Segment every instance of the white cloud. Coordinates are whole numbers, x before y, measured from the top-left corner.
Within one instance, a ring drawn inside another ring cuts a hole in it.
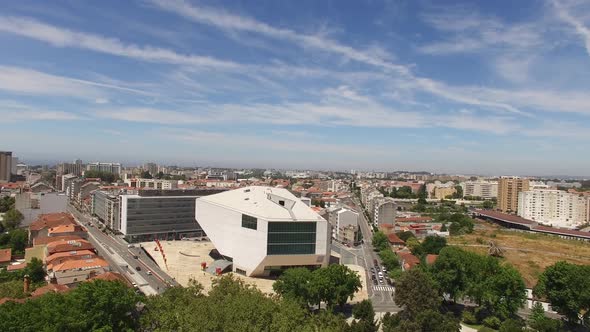
[[[29,38],[45,42],[57,47],[70,47],[91,50],[97,52],[136,59],[145,61],[218,68],[236,68],[240,66],[234,62],[219,60],[212,57],[180,54],[167,49],[149,46],[144,47],[132,44],[126,44],[118,39],[105,37],[98,35],[88,33],[78,32],[46,24],[29,18],[8,16],[0,16],[0,31],[10,33]]]
[[[101,99],[105,93],[104,89],[136,93],[139,94],[148,94],[140,90],[109,84],[49,74],[35,70],[17,67],[3,66],[0,65],[0,90],[21,94],[60,96],[70,96],[88,98],[95,100]]]
[[[34,106],[25,104],[10,100],[0,100],[0,123],[10,123],[22,121],[61,121],[80,120],[84,118],[77,114],[69,112],[40,109]]]
[[[231,32],[232,31],[254,32],[271,38],[290,41],[298,45],[304,49],[313,49],[340,55],[347,59],[379,67],[403,74],[407,74],[408,70],[405,66],[394,64],[386,59],[392,57],[381,48],[373,46],[369,47],[366,51],[359,50],[325,37],[320,34],[316,35],[311,35],[299,33],[293,30],[282,28],[277,28],[249,17],[232,14],[227,12],[204,6],[194,6],[182,0],[151,0],[151,2],[159,8],[177,14],[195,22],[208,25]]]
[[[570,25],[574,28],[576,33],[581,37],[585,45],[586,50],[589,56],[590,54],[590,28],[586,27],[581,19],[576,17],[568,10],[567,6],[563,4],[556,0],[551,0],[552,3],[556,10],[558,17],[564,22]]]

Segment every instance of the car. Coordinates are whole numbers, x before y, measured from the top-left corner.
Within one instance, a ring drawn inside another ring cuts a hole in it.
[[[147,273],[147,275],[152,275],[152,272],[148,270]]]
[[[387,272],[387,270],[385,266],[382,266],[382,270],[383,272]]]
[[[130,244],[126,247],[130,248],[134,248],[135,246],[132,244]]]
[[[137,255],[133,255],[134,260],[135,259],[138,259],[138,256]]]
[[[379,284],[378,283],[376,279],[373,279],[373,284],[375,285]]]
[[[140,266],[136,266],[136,268],[134,268],[138,271],[141,271],[141,267]]]
[[[373,262],[376,267],[378,264],[378,263],[377,259],[374,259]]]
[[[132,284],[134,288],[137,288],[138,286],[134,281]]]

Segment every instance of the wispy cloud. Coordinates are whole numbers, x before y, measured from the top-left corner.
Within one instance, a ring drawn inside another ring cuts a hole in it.
[[[85,118],[81,116],[70,112],[68,112],[43,109],[11,100],[0,100],[0,123],[10,123],[22,121],[61,121],[80,120]]]
[[[373,47],[366,50],[359,50],[326,37],[320,34],[314,35],[300,33],[290,29],[282,28],[278,28],[250,17],[237,15],[205,6],[196,6],[188,3],[182,0],[151,0],[152,3],[161,9],[184,17],[195,22],[212,26],[230,32],[234,31],[251,32],[260,34],[274,39],[290,41],[298,45],[304,49],[312,49],[319,50],[342,56],[348,59],[400,73],[407,73],[408,69],[404,66],[393,63],[387,60],[390,55],[381,49],[377,51]]]
[[[570,13],[567,6],[556,0],[552,0],[551,2],[555,8],[557,13],[557,16],[566,23],[570,25],[574,28],[576,33],[581,37],[585,45],[586,50],[589,56],[590,54],[590,28],[584,25],[583,20],[579,19]]]
[[[133,44],[127,44],[115,38],[110,38],[94,34],[74,31],[40,22],[31,18],[8,16],[0,16],[0,32],[10,33],[48,43],[57,47],[70,47],[91,50],[97,52],[136,59],[137,60],[206,67],[221,68],[235,68],[240,66],[236,63],[229,61],[220,60],[212,57],[195,55],[187,55],[178,53],[168,49],[161,48],[150,46],[140,46]]]

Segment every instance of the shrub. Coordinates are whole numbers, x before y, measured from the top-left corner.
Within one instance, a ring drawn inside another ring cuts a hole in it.
[[[477,243],[480,244],[484,244],[485,242],[481,237],[477,237],[476,240]]]
[[[524,326],[522,322],[518,320],[514,319],[508,319],[502,323],[500,327],[499,332],[519,332],[523,330]]]
[[[474,325],[478,323],[478,322],[475,316],[472,312],[465,310],[462,314],[462,319],[464,323]]]
[[[477,331],[480,332],[496,332],[495,330],[486,326],[485,326],[481,328]]]
[[[490,316],[492,317],[488,317],[483,320],[483,325],[494,329],[498,329],[502,323],[499,318],[498,318],[494,316]]]

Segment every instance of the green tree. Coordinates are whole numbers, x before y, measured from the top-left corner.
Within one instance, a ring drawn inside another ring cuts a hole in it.
[[[464,296],[469,286],[472,276],[471,267],[468,262],[471,258],[469,254],[460,248],[454,247],[446,247],[441,250],[439,256],[433,266],[433,275],[435,279],[440,287],[442,292],[449,294],[450,298],[455,302]]]
[[[493,207],[494,206],[492,201],[490,200],[485,200],[482,205],[483,208],[486,209],[492,209]]]
[[[376,332],[378,327],[375,318],[375,312],[373,308],[372,303],[370,300],[367,299],[360,302],[353,307],[353,317],[358,320],[359,320],[360,326],[359,330],[365,332]]]
[[[285,298],[291,299],[306,308],[310,302],[310,293],[312,285],[311,284],[312,272],[306,268],[292,268],[286,270],[277,280],[273,285],[273,288],[275,292]]]
[[[15,202],[15,197],[5,196],[1,198],[0,199],[0,213],[4,213],[8,211],[13,208],[14,208]]]
[[[524,324],[519,320],[515,319],[509,319],[502,322],[502,323],[499,329],[499,332],[522,332],[524,328]]]
[[[398,314],[392,314],[388,312],[382,317],[381,322],[381,324],[383,332],[395,332],[400,324],[401,322],[401,316]]]
[[[13,229],[8,234],[10,238],[9,240],[9,244],[14,254],[24,254],[26,248],[28,243],[28,232],[23,229]]]
[[[383,265],[387,268],[387,270],[391,271],[397,268],[399,268],[399,261],[397,256],[392,250],[388,248],[383,250],[379,252],[379,256]]]
[[[545,312],[543,307],[540,302],[535,302],[531,310],[531,314],[528,320],[528,324],[532,330],[540,332],[557,332],[562,331],[563,324],[558,320],[552,319],[545,316]]]
[[[140,174],[141,178],[147,179],[151,179],[153,178],[151,173],[148,172],[150,171],[142,171],[141,176]]]
[[[399,238],[405,242],[409,240],[407,239],[414,237],[415,239],[415,235],[410,231],[404,231],[402,232],[397,232],[396,234]]]
[[[389,248],[389,244],[387,236],[382,231],[378,231],[376,232],[375,232],[372,239],[372,243],[375,250],[380,251],[384,250]]]
[[[46,274],[46,273],[43,267],[43,262],[39,259],[35,257],[33,257],[29,263],[27,265],[25,269],[25,273],[30,277],[32,282],[41,282],[43,281]]]
[[[13,229],[18,228],[24,217],[21,212],[13,208],[5,212],[2,222],[4,229],[8,230],[12,230]]]
[[[314,287],[320,295],[320,299],[326,303],[329,308],[331,308],[337,304],[342,308],[348,300],[353,298],[354,294],[361,289],[362,285],[361,286],[360,278],[357,273],[346,266],[337,264],[332,264],[325,268],[321,268],[312,272],[312,283]]]
[[[539,280],[533,291],[536,296],[542,297],[546,297],[556,311],[564,316],[572,323],[578,323],[580,313],[585,313],[583,319],[587,321],[590,319],[590,277],[590,266],[583,266],[560,261],[546,268],[539,278]]]
[[[405,307],[403,311],[407,317],[416,317],[421,312],[427,310],[437,310],[441,302],[441,298],[434,282],[427,273],[419,269],[411,269],[410,271],[404,272],[398,280],[394,299],[396,304],[401,307]]]
[[[427,236],[422,242],[419,247],[416,254],[422,256],[428,254],[438,254],[447,244],[446,238],[437,236]]]

